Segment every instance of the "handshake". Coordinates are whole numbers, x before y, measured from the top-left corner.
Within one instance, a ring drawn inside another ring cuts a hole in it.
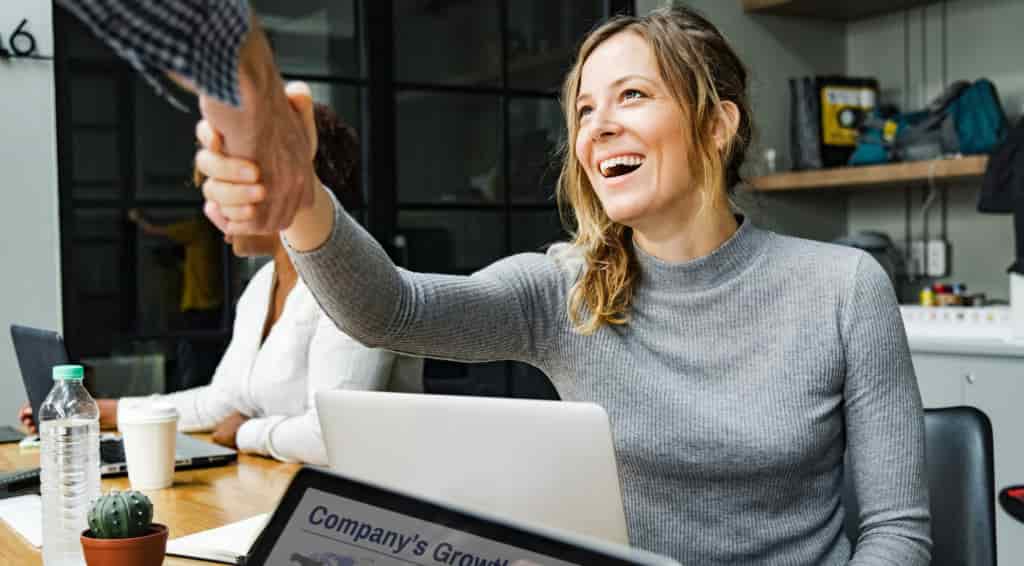
[[[299,250],[313,249],[325,241],[333,226],[333,204],[323,189],[314,166],[318,145],[317,125],[311,93],[306,83],[291,83],[283,90],[262,97],[242,80],[243,99],[254,102],[241,108],[231,107],[206,96],[199,97],[204,119],[197,124],[196,133],[201,146],[195,160],[197,172],[206,178],[201,187],[205,200],[204,213],[228,237],[268,234],[284,231],[291,245]],[[346,156],[351,170],[352,156]]]

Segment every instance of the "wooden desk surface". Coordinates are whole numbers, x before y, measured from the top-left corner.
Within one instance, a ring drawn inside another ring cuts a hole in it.
[[[273,510],[294,475],[301,466],[297,464],[285,464],[270,459],[240,454],[236,464],[211,468],[176,472],[174,486],[168,489],[145,492],[154,502],[154,521],[167,525],[173,538],[220,526]],[[0,520],[0,564],[14,564],[32,566],[42,565],[42,554]],[[8,471],[20,468],[38,466],[38,452],[20,453],[17,444],[0,445],[0,471]],[[112,489],[129,489],[128,477],[116,477],[102,480],[102,492]],[[168,566],[190,566],[213,563],[168,556],[163,563]],[[201,439],[208,440],[208,435],[199,435]]]

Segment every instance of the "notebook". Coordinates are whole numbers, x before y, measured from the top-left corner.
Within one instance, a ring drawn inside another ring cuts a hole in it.
[[[42,547],[42,519],[41,500],[40,495],[26,495],[0,500],[0,519],[7,523],[10,527],[34,547],[38,548]]]
[[[169,540],[166,549],[166,554],[183,557],[233,564],[242,564],[252,545],[269,520],[270,514],[266,513],[220,527]]]

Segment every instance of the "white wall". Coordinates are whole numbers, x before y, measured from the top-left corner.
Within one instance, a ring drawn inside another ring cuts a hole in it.
[[[847,74],[873,76],[880,80],[884,101],[919,108],[943,90],[943,44],[942,3],[852,23],[847,28]],[[948,80],[989,78],[996,84],[1005,108],[1012,118],[1024,112],[1024,34],[1019,30],[1024,19],[1024,2],[1017,0],[960,0],[947,3],[946,67]],[[949,187],[948,238],[952,246],[952,271],[949,280],[966,282],[968,289],[1004,299],[1008,298],[1008,284],[1005,270],[1015,257],[1011,216],[981,215],[975,209],[980,182],[955,184]],[[850,230],[877,229],[887,231],[902,243],[905,231],[903,190],[852,192],[848,204],[848,225]],[[912,214],[913,237],[921,237],[920,204],[922,189],[917,189]],[[940,222],[940,212],[937,206],[930,215],[929,231],[932,236]],[[909,83],[904,77],[909,63]]]
[[[671,3],[671,0],[636,0],[636,12],[639,16],[645,14],[657,8]]]
[[[52,61],[20,60],[0,61],[0,155],[0,192],[3,196],[3,204],[0,208],[0,256],[3,266],[0,276],[0,389],[0,424],[16,424],[16,409],[24,402],[25,396],[8,331],[10,323],[19,323],[61,330],[61,302],[54,74]],[[0,35],[6,44],[10,34],[25,17],[30,21],[26,27],[35,36],[40,54],[53,56],[52,3],[38,0],[3,0],[0,4]]]

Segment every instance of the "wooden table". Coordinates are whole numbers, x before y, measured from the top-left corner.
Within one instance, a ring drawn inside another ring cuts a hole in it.
[[[286,464],[269,459],[240,454],[236,464],[211,468],[176,472],[174,486],[168,489],[145,492],[154,502],[154,521],[168,525],[171,539],[220,526],[273,510],[300,465]],[[42,565],[42,554],[0,520],[0,564]],[[38,452],[20,453],[17,444],[0,445],[0,471],[8,471],[20,468],[38,466]],[[127,477],[117,477],[102,480],[102,490],[129,489]],[[168,566],[190,566],[213,563],[168,556],[163,563]],[[200,439],[208,440],[208,435],[197,435]]]

